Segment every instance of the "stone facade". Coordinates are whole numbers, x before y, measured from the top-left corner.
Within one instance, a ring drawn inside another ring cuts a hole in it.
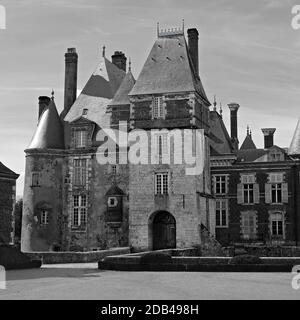
[[[0,243],[10,244],[14,243],[14,216],[13,212],[16,199],[16,180],[19,176],[12,171],[6,167],[0,162]]]

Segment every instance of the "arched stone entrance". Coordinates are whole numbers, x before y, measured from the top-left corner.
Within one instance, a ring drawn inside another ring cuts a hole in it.
[[[169,212],[163,211],[159,211],[154,217],[152,226],[153,230],[152,237],[153,235],[153,250],[176,248],[176,221],[174,217]]]

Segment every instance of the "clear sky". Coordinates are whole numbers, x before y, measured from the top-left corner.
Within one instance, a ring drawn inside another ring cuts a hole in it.
[[[94,69],[105,43],[108,57],[116,50],[122,50],[132,61],[133,75],[137,77],[156,37],[156,24],[159,20],[161,27],[179,27],[184,17],[186,28],[197,27],[200,33],[200,75],[208,97],[212,102],[214,93],[224,107],[224,119],[229,130],[229,112],[226,105],[231,102],[238,102],[241,106],[239,113],[239,136],[241,143],[245,137],[247,123],[251,127],[254,140],[258,147],[263,147],[263,136],[260,129],[264,127],[276,127],[275,144],[284,147],[289,146],[300,112],[299,108],[300,102],[300,30],[296,31],[291,28],[291,10],[298,0],[129,0],[0,0],[0,5],[6,6],[7,16],[7,30],[0,30],[0,160],[22,176],[18,179],[17,194],[22,196],[25,159],[24,150],[28,145],[33,134],[37,123],[38,95],[49,95],[53,87],[55,91],[57,108],[61,111],[63,104],[64,67],[64,53],[68,47],[76,47],[79,54],[79,89],[82,89]]]

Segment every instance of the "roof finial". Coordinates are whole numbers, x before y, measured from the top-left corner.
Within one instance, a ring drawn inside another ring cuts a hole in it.
[[[159,37],[159,22],[157,22],[157,37]]]
[[[214,99],[213,106],[214,106],[213,111],[214,111],[218,110],[216,108],[217,104],[216,99],[216,95],[214,95]]]
[[[222,107],[222,103],[220,101],[220,111],[219,112],[222,119],[222,114],[223,112]]]
[[[106,49],[105,45],[103,45],[102,52],[102,57],[105,57],[105,49]]]
[[[247,126],[247,136],[249,136],[250,135],[249,126],[248,124]]]
[[[52,88],[51,96],[51,100],[54,101],[54,94],[55,94],[53,89]]]
[[[182,29],[183,33],[184,31],[185,24],[184,19],[182,19]]]
[[[129,66],[128,71],[131,72],[131,58],[129,58]]]
[[[250,130],[250,137],[252,140],[252,130]]]

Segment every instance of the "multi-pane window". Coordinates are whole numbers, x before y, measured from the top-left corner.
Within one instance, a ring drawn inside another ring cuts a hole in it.
[[[243,186],[243,195],[244,203],[246,204],[250,204],[254,203],[254,190],[255,176],[253,175],[242,175],[241,179]]]
[[[159,119],[164,118],[164,111],[163,98],[161,97],[154,97],[153,100],[153,119]]]
[[[40,186],[40,173],[36,172],[33,172],[31,178],[31,186],[35,187],[36,186]]]
[[[169,190],[169,174],[167,173],[156,173],[155,176],[155,194],[160,194],[167,195]]]
[[[86,184],[86,180],[87,170],[86,165],[87,167],[87,160],[85,159],[75,159],[74,162],[74,184],[78,186],[81,186]]]
[[[215,176],[214,179],[214,190],[216,195],[222,194],[226,194],[227,192],[227,178],[224,174],[223,176]]]
[[[42,210],[41,213],[41,224],[44,225],[48,225],[49,223],[49,212],[46,210]]]
[[[85,130],[75,130],[74,134],[75,136],[75,148],[83,148],[87,146],[87,131]]]
[[[274,213],[272,214],[271,215],[271,232],[272,236],[283,236],[283,214],[281,213]]]
[[[228,223],[227,218],[227,200],[221,199],[217,199],[216,202],[216,226],[219,227],[227,227]]]
[[[247,240],[250,239],[255,239],[256,237],[256,213],[254,212],[243,212],[241,218],[241,225],[242,237]]]
[[[74,195],[73,198],[73,209],[72,226],[75,227],[84,227],[86,226],[87,218],[87,196],[85,195]]]
[[[282,190],[283,174],[281,173],[271,173],[269,177],[269,178],[271,185],[271,202],[274,203],[282,203]]]

